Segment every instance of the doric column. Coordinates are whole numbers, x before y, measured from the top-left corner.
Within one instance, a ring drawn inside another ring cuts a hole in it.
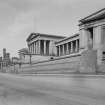
[[[63,56],[64,54],[64,43],[62,46],[63,52]]]
[[[89,35],[88,37],[89,32],[85,29],[80,29],[80,48],[81,52],[88,49],[88,43]]]
[[[34,54],[36,54],[36,50],[35,41],[34,44]]]
[[[35,49],[36,45],[35,47],[35,41],[34,44],[34,55],[36,53]]]
[[[60,50],[61,52],[60,47],[60,46],[58,46],[59,53],[59,57],[61,54]]]
[[[36,54],[36,50],[35,41],[34,44],[34,54]]]
[[[37,42],[35,42],[35,43],[36,55],[37,53]]]
[[[69,46],[67,42],[66,44],[66,49],[67,47],[66,54],[69,54]]]
[[[38,40],[37,42],[37,55],[38,53]]]
[[[38,54],[38,41],[36,41],[36,54]]]
[[[37,41],[37,54],[39,54],[39,41]]]
[[[98,26],[94,28],[94,47],[93,47],[95,50],[97,50],[97,62],[99,66],[102,62],[103,53],[102,53],[103,52],[103,48],[104,48],[103,41],[104,41],[104,38],[103,35],[105,34],[103,32],[104,30],[102,29],[102,26]],[[103,31],[102,31],[103,30]]]
[[[79,42],[78,44],[78,38],[76,41],[76,52],[78,52],[79,48],[79,44],[78,46]]]
[[[71,40],[71,51],[69,52],[73,53],[73,42]]]
[[[35,50],[34,45],[34,41],[33,44],[33,55],[34,53],[34,48]]]
[[[41,56],[41,49],[40,51],[41,45],[41,41],[39,39],[38,43],[39,41],[39,53]]]
[[[32,54],[32,43],[30,46],[30,51]]]
[[[77,41],[78,40],[75,40],[75,51],[76,53],[78,49],[77,46],[78,48]]]
[[[34,43],[32,44],[32,48],[33,50],[32,51],[34,55]]]
[[[31,53],[32,55],[32,43],[30,46]]]
[[[46,40],[44,40],[44,55],[46,55]]]
[[[35,54],[37,54],[37,49],[36,40],[35,43]]]
[[[78,43],[76,39],[75,43],[76,43],[75,50],[77,53],[78,49]]]
[[[62,52],[63,54],[62,49],[62,45],[58,46],[60,47],[60,56],[62,56]]]
[[[31,44],[31,52],[33,55],[33,44]]]

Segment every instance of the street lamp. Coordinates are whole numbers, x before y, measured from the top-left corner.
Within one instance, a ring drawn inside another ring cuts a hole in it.
[[[29,60],[30,64],[32,64],[32,55],[33,54],[29,53],[30,61]]]

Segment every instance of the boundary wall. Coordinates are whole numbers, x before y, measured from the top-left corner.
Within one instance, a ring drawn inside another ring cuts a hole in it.
[[[31,64],[23,64],[19,70],[18,68],[18,72],[21,73],[29,74],[32,73],[36,74],[40,73],[38,74],[42,73],[47,74],[53,73],[58,74],[58,73],[62,74],[67,73],[74,73],[79,71],[80,61],[80,59],[81,55],[79,54],[72,54],[74,55],[70,55],[62,57],[58,57],[50,60],[46,60],[38,62]]]

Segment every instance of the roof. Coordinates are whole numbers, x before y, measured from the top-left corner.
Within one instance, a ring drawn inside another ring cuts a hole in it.
[[[28,48],[23,48],[19,50],[19,54],[20,53],[28,54],[29,53]]]
[[[71,39],[75,37],[79,36],[78,32],[77,34],[74,34],[74,35],[63,39],[55,43],[57,44],[61,42],[65,41],[69,39]]]
[[[62,39],[66,37],[65,36],[53,35],[46,34],[38,33],[31,33],[27,39],[25,40],[28,41],[32,40],[32,39],[37,37],[38,36],[42,36],[49,37],[58,38]]]
[[[91,21],[93,21],[105,18],[105,8],[104,8],[100,10],[96,12],[95,12],[88,16],[80,20],[78,21],[82,23],[83,23]]]

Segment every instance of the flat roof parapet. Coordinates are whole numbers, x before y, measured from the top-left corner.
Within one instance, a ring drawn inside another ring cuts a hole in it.
[[[80,23],[79,25],[82,25],[84,23],[91,22],[89,21],[94,21],[98,20],[103,19],[105,18],[105,8],[104,8],[100,10],[96,12],[95,12],[88,16],[84,18],[79,20],[79,24]]]
[[[77,34],[74,34],[74,35],[63,39],[55,43],[56,44],[60,43],[67,40],[74,38],[79,36],[78,32]]]
[[[62,39],[67,37],[64,36],[56,35],[47,34],[37,33],[31,33],[27,39],[26,41],[29,41],[38,36],[42,36],[49,37],[58,38]]]

